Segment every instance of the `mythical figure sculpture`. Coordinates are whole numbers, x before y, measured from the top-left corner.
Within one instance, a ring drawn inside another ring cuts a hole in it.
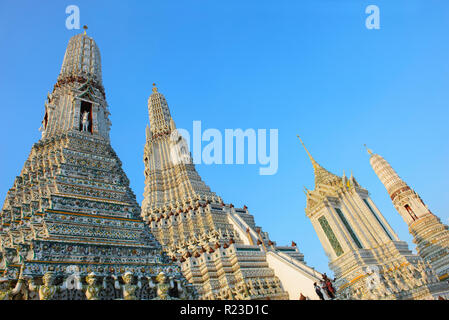
[[[366,275],[365,282],[367,289],[375,295],[376,290],[379,285],[381,281],[379,273],[379,269],[377,266],[373,265],[374,266],[368,266],[365,271],[367,276]]]
[[[417,286],[425,285],[425,283],[424,279],[422,279],[421,275],[418,271],[416,267],[411,264],[409,264],[406,268],[406,270],[409,275],[409,276],[416,285]]]
[[[12,298],[22,290],[22,285],[23,287],[24,280],[22,276],[22,269],[21,271],[16,286],[13,288],[11,288],[11,283],[12,281],[6,278],[0,278],[0,300],[12,300]]]
[[[253,279],[248,279],[246,283],[250,294],[251,296],[255,296],[259,295],[259,291],[256,288],[256,286]]]
[[[399,289],[404,291],[408,289],[408,286],[404,280],[403,276],[402,275],[399,270],[394,270],[392,273],[394,281],[395,281]]]
[[[103,278],[103,284],[101,285],[97,284],[98,276],[93,271],[86,276],[86,283],[88,284],[83,286],[83,290],[85,293],[87,299],[90,300],[100,300],[100,294],[102,289],[106,289],[106,277]]]
[[[277,285],[275,281],[270,281],[272,280],[267,279],[266,283],[267,289],[268,292],[272,294],[275,294],[277,290]]]
[[[230,288],[228,287],[223,287],[218,293],[217,291],[217,295],[220,300],[232,300],[233,298],[232,292]]]
[[[60,289],[65,289],[65,284],[62,286],[58,286],[53,284],[55,279],[54,273],[52,272],[46,272],[42,278],[43,284],[44,285],[37,285],[34,283],[34,279],[30,279],[29,283],[29,287],[30,291],[37,291],[39,294],[39,299],[42,300],[51,300],[55,297],[56,293],[60,292],[62,290]]]
[[[233,290],[233,292],[235,299],[240,300],[245,300],[249,298],[248,288],[244,282],[240,282],[236,284]]]
[[[120,290],[121,288],[123,295],[123,299],[126,300],[135,300],[137,299],[136,294],[137,289],[141,287],[141,283],[142,282],[138,281],[137,285],[132,285],[132,281],[134,277],[132,273],[128,271],[122,276],[122,279],[124,283],[124,285],[120,285],[118,279],[115,275],[111,276],[113,277],[115,281],[114,285],[116,289]]]
[[[44,122],[44,120],[42,120],[41,125],[38,130],[39,130],[40,133],[41,131],[41,137],[44,138],[46,130]]]
[[[15,261],[17,256],[17,252],[16,249],[12,248],[4,248],[5,254],[4,252],[5,265],[8,266],[9,264],[13,264]]]
[[[90,112],[86,111],[82,114],[82,131],[88,131],[88,127],[90,122],[89,121],[89,113]]]
[[[150,282],[150,286],[152,289],[155,285],[156,287],[156,292],[157,296],[154,300],[173,300],[173,298],[169,296],[169,290],[173,288],[174,288],[174,282],[172,277],[171,276],[168,280],[167,278],[165,274],[166,273],[161,272],[157,275],[156,279],[157,283],[156,285],[152,282]]]

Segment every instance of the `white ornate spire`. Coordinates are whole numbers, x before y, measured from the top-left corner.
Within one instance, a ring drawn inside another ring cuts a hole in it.
[[[376,174],[384,185],[392,200],[395,205],[400,212],[404,219],[408,224],[413,221],[414,221],[408,212],[404,212],[401,202],[397,202],[399,195],[406,193],[415,193],[399,176],[396,172],[386,160],[381,156],[372,152],[372,151],[368,149],[370,154],[370,163],[372,167]],[[429,213],[428,209],[426,209],[420,214],[423,215]],[[401,208],[397,207],[400,206]]]
[[[449,277],[449,230],[448,226],[441,223],[440,219],[431,212],[422,200],[419,195],[404,182],[386,160],[379,155],[370,152],[370,163],[379,178],[386,188],[396,209],[407,224],[417,246],[417,251],[422,258],[430,263],[441,280],[447,280]]]
[[[155,83],[153,83],[152,93],[148,100],[148,105],[150,125],[151,134],[156,135],[164,133],[169,133],[174,125],[167,102],[163,94],[159,93]]]
[[[94,40],[85,33],[73,36],[69,41],[64,58],[60,74],[57,80],[69,77],[83,77],[87,79],[92,79],[100,85],[102,84],[101,59],[99,49]]]
[[[175,123],[171,116],[167,102],[163,94],[159,93],[155,83],[153,83],[152,93],[148,100],[148,105],[150,125],[146,130],[146,145],[144,151],[144,157],[146,181],[144,196],[145,198],[142,204],[144,214],[146,209],[152,206],[162,206],[168,204],[172,204],[176,199],[192,197],[215,198],[215,193],[211,192],[208,186],[203,182],[192,164],[187,142],[185,140],[176,129]]]
[[[72,131],[80,131],[86,134],[100,136],[109,140],[109,132],[110,126],[109,113],[104,90],[102,84],[101,65],[101,61],[99,49],[94,40],[84,33],[73,36],[69,41],[64,57],[61,70],[56,83],[51,94],[47,96],[44,116],[40,130],[42,133],[42,139]]]
[[[294,300],[299,290],[312,299],[318,297],[313,289],[313,282],[320,281],[320,274],[303,264],[303,256],[297,248],[278,247],[261,228],[257,226],[247,207],[237,208],[232,204],[226,204],[204,183],[192,162],[187,141],[176,128],[164,97],[153,84],[153,91],[148,101],[150,128],[147,127],[147,138],[144,150],[145,176],[144,198],[142,202],[142,215],[151,227],[153,233],[171,258],[179,261],[187,280],[197,288],[202,299],[267,299],[287,299],[289,294]],[[245,293],[234,296],[227,294],[238,288],[251,286],[263,288],[265,283],[272,289]],[[269,264],[267,250],[276,259],[275,267]],[[286,255],[295,260],[294,264],[287,265]],[[215,269],[209,269],[210,259],[213,255]],[[306,268],[312,271],[305,275]],[[251,274],[246,273],[251,267]]]

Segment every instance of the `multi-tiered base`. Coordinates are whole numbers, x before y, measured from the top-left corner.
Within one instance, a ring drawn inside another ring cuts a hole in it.
[[[449,298],[448,286],[438,281],[433,269],[418,256],[412,253],[404,241],[391,241],[372,250],[361,250],[342,255],[329,266],[335,270],[339,270],[338,266],[344,266],[345,273],[338,272],[334,275],[338,278],[336,282],[338,299],[385,300],[432,300],[441,297]]]
[[[409,231],[414,237],[413,241],[417,246],[417,250],[420,256],[431,264],[438,276],[440,281],[445,281],[449,279],[449,231],[448,226],[443,224],[438,217],[430,213],[429,214],[412,223],[409,227]]]
[[[140,284],[135,293],[136,299],[149,299],[157,295],[156,290],[149,287],[158,282],[154,278],[161,272],[182,282],[180,267],[169,260],[163,253],[159,244],[150,232],[148,227],[140,217],[140,208],[129,186],[129,182],[121,167],[121,163],[107,140],[89,133],[73,131],[50,139],[44,139],[34,145],[21,173],[15,180],[14,185],[8,192],[1,214],[1,249],[3,256],[0,267],[5,278],[13,280],[18,278],[21,269],[23,278],[32,278],[37,285],[41,284],[43,275],[50,273],[55,277],[54,285],[65,284],[52,298],[57,299],[82,299],[86,297],[82,289],[67,288],[67,279],[82,279],[81,285],[85,284],[84,280],[87,275],[94,273],[98,284],[105,278],[105,288],[101,289],[99,296],[104,299],[112,299],[123,298],[123,290],[114,289],[114,276],[118,280],[116,287],[121,287],[121,277],[127,272],[131,273],[131,285]],[[169,289],[174,296],[179,295],[172,285]],[[27,290],[28,286],[24,285],[21,291]],[[37,292],[34,297],[40,297]],[[33,297],[30,293],[27,298]]]

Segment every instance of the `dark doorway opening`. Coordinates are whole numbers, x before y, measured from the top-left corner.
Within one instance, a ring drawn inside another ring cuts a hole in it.
[[[45,129],[47,128],[48,120],[48,112],[46,111],[45,113],[43,122],[44,128]]]
[[[418,219],[417,217],[411,208],[407,203],[405,206],[404,206],[407,211],[413,220],[414,221]]]

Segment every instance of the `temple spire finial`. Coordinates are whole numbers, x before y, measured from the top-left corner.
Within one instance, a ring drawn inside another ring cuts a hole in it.
[[[84,35],[86,35],[86,32],[88,28],[87,25],[84,25],[83,27],[84,31]]]
[[[309,191],[304,185],[303,187],[303,191],[306,196],[308,195],[308,191]]]
[[[153,83],[153,86],[152,91],[155,93],[159,92],[156,90],[158,90],[156,86],[156,83]]]
[[[368,148],[366,144],[364,144],[364,146],[369,154],[372,155],[373,154],[372,150]]]
[[[312,156],[301,139],[298,134],[297,136],[303,146],[309,157],[312,163],[314,171],[315,177],[315,186],[322,183],[328,183],[333,181],[336,179],[341,179],[341,178],[334,174],[328,171],[318,164],[318,163]]]
[[[305,150],[309,157],[314,167],[318,164],[317,163],[308,150],[302,140],[298,134],[297,136]]]

